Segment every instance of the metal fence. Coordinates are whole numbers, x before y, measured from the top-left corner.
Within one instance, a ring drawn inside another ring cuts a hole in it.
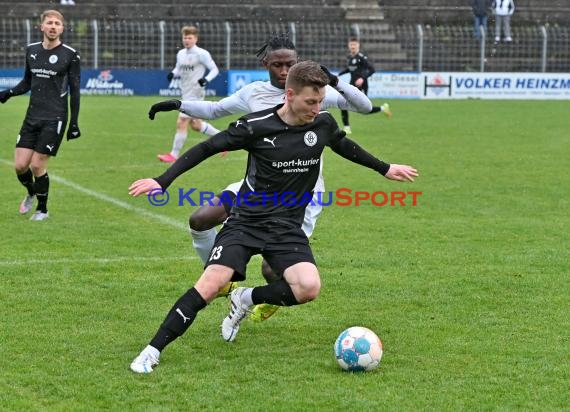
[[[297,23],[246,21],[234,22],[206,21],[193,23],[200,28],[200,45],[210,51],[220,69],[252,69],[260,68],[255,53],[272,33],[289,32],[296,45],[301,58],[316,60],[334,69],[343,69],[347,53],[346,40],[351,35],[359,35],[363,49],[380,70],[403,71],[461,71],[570,72],[570,27],[528,26],[513,27],[513,44],[493,44],[493,36],[486,36],[481,41],[474,39],[472,26],[391,25],[386,23],[307,22]],[[69,22],[62,40],[81,51],[83,68],[150,69],[168,69],[175,63],[176,52],[181,46],[180,28],[188,21],[145,21],[78,20]],[[38,27],[28,19],[0,19],[0,68],[23,68],[25,45],[41,39]]]

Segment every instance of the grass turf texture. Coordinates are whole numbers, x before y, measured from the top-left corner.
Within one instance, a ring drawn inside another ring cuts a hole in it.
[[[63,143],[57,158],[51,161],[50,220],[34,223],[16,213],[24,191],[15,178],[11,164],[14,142],[25,112],[27,97],[14,98],[0,108],[0,167],[3,184],[0,295],[1,345],[0,406],[8,410],[232,410],[236,411],[367,410],[563,410],[569,405],[569,309],[568,200],[570,196],[568,102],[434,101],[393,101],[394,119],[350,114],[354,139],[384,160],[415,165],[422,175],[413,185],[390,182],[327,151],[325,163],[327,190],[421,190],[417,207],[375,207],[369,203],[356,207],[326,207],[311,241],[322,274],[322,291],[318,301],[282,310],[262,325],[245,322],[235,343],[229,345],[219,337],[219,325],[227,310],[227,301],[219,298],[200,314],[190,330],[162,354],[161,364],[151,376],[137,376],[127,366],[149,340],[173,303],[198,277],[202,268],[191,246],[185,226],[191,207],[172,204],[153,208],[145,198],[129,198],[127,188],[134,179],[159,175],[165,168],[155,156],[170,149],[177,114],[160,112],[153,122],[145,114],[158,97],[87,97],[82,98],[81,139]],[[384,357],[378,370],[363,374],[342,373],[333,356],[332,345],[343,328],[359,324],[373,329],[384,342]],[[243,175],[246,152],[235,152],[224,158],[216,156],[178,179],[172,187],[216,192]],[[247,285],[261,284],[258,257],[250,265]],[[192,132],[186,147],[203,139]],[[223,129],[232,118],[212,122]]]

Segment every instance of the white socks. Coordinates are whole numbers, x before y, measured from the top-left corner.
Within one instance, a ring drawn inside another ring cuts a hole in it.
[[[245,288],[245,289],[241,294],[240,298],[242,305],[249,307],[253,306],[252,295],[253,288]]]
[[[209,136],[213,136],[219,133],[221,131],[219,130],[207,122],[202,120],[202,125],[200,131],[200,132]]]
[[[210,256],[211,250],[214,245],[217,232],[215,228],[204,231],[196,231],[190,228],[190,233],[193,240],[193,246],[204,264],[208,262]]]
[[[178,158],[181,151],[187,138],[187,133],[181,133],[177,132],[174,137],[173,146],[171,152],[171,153],[174,157]]]
[[[180,154],[187,139],[187,133],[176,132],[175,134],[172,148],[171,153],[174,157],[178,158]],[[213,136],[219,133],[221,131],[216,128],[207,122],[202,120],[201,125],[200,132],[208,136]]]

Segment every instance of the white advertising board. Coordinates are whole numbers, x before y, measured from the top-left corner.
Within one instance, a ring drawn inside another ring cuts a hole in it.
[[[417,99],[421,98],[421,87],[420,89],[421,74],[414,72],[380,72],[372,75],[369,79],[369,87],[368,96],[371,98],[398,99]]]
[[[378,72],[369,78],[369,89],[368,96],[372,98],[393,99],[503,99],[570,100],[570,73],[510,73],[494,72],[484,73],[446,72]]]
[[[422,72],[421,77],[421,96],[425,99],[466,99],[470,98],[493,99],[541,99],[545,100],[562,99],[570,99],[570,73],[492,73],[434,72]]]

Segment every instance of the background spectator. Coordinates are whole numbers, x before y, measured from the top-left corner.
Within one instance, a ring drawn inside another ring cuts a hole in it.
[[[495,0],[493,4],[495,16],[495,43],[499,43],[501,39],[501,27],[503,28],[504,42],[512,42],[511,30],[510,25],[510,19],[515,9],[514,0]]]
[[[491,7],[491,0],[472,0],[472,7],[474,18],[474,37],[480,40],[481,36],[480,28],[482,25],[484,30],[486,34],[487,29],[488,19],[488,13]]]

